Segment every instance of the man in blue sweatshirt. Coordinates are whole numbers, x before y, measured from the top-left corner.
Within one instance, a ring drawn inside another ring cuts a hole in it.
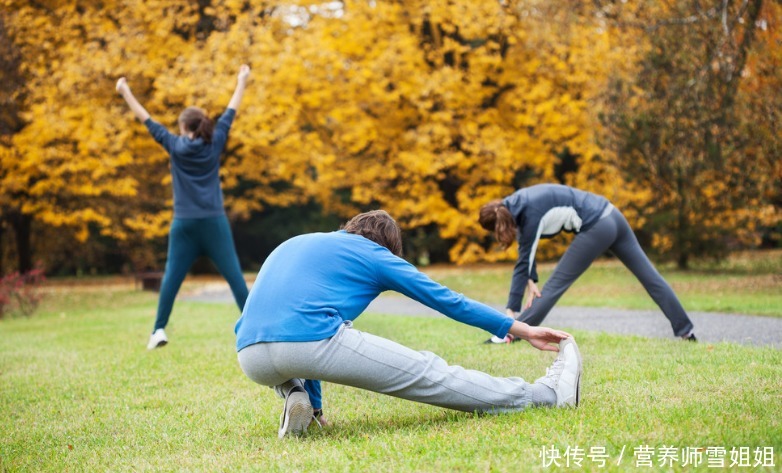
[[[322,412],[319,380],[351,386],[410,400],[462,411],[495,413],[520,410],[537,405],[575,406],[578,402],[582,359],[573,338],[568,333],[543,327],[532,327],[438,284],[401,258],[402,248],[401,232],[395,221],[384,211],[372,211],[355,216],[338,232],[308,234],[295,237],[283,243],[265,261],[251,290],[242,314],[236,325],[238,359],[243,372],[256,383],[274,388],[285,401],[278,435],[299,434]],[[560,352],[546,375],[531,384],[518,377],[502,378],[448,364],[433,353],[416,351],[391,341],[354,329],[351,324],[379,294],[387,290],[397,291],[422,303],[457,321],[483,329],[500,338],[508,334],[526,340],[537,349]]]

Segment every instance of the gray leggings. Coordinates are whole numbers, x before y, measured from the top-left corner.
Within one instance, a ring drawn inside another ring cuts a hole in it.
[[[316,379],[363,389],[409,400],[462,411],[495,413],[520,410],[538,403],[537,389],[543,385],[529,383],[518,377],[502,378],[448,364],[441,358],[430,352],[413,350],[392,341],[353,329],[351,322],[346,322],[332,338],[310,342],[277,342],[252,344],[238,352],[238,359],[242,370],[253,382],[270,387],[280,386],[294,378]]]
[[[614,208],[608,215],[601,219],[590,229],[577,235],[557,265],[551,276],[546,282],[541,297],[534,300],[531,307],[520,314],[517,319],[532,325],[539,325],[562,295],[591,264],[599,256],[609,250],[633,273],[669,320],[676,336],[685,336],[693,329],[693,325],[672,289],[654,267],[640,246],[635,235],[622,213]]]

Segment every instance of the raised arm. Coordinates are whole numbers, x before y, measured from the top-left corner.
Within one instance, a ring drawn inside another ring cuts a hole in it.
[[[227,107],[237,111],[240,103],[243,97],[246,84],[248,78],[250,73],[250,68],[247,64],[241,66],[238,74],[237,81],[237,85],[235,90],[231,98]]]
[[[117,82],[116,87],[117,92],[124,98],[131,110],[139,121],[144,122],[151,116],[141,104],[140,104],[131,91],[128,85],[125,77],[121,77]]]

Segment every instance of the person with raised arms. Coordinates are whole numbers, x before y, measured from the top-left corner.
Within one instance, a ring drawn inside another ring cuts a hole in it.
[[[167,260],[161,285],[156,320],[146,348],[153,349],[166,345],[169,340],[165,332],[177,293],[189,270],[198,257],[207,255],[228,282],[239,310],[243,309],[248,293],[247,285],[242,274],[229,223],[225,213],[219,172],[221,155],[225,147],[229,131],[243,97],[250,72],[249,66],[243,64],[238,71],[236,88],[225,111],[215,123],[198,107],[186,107],[178,119],[179,135],[173,134],[153,119],[132,93],[124,76],[117,81],[116,90],[124,98],[135,117],[145,125],[152,136],[169,154],[173,188],[174,214],[169,233]]]

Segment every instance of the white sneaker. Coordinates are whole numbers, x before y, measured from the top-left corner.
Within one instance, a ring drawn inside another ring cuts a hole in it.
[[[166,345],[169,342],[163,328],[154,331],[150,337],[147,347],[150,350]]]
[[[517,338],[510,334],[507,334],[503,339],[494,335],[483,343],[487,344],[508,344],[517,342],[521,340],[520,338]]]
[[[555,391],[557,398],[557,407],[570,406],[574,407],[578,406],[580,398],[580,380],[582,372],[582,360],[577,346],[575,341],[572,337],[561,341],[559,345],[560,350],[557,357],[551,366],[547,370],[547,375],[535,381],[541,383],[549,387]]]
[[[282,438],[290,434],[297,435],[304,433],[313,419],[313,409],[309,400],[309,396],[305,391],[296,389],[289,392],[285,399],[284,407],[280,422],[280,427],[278,431],[278,438]]]

